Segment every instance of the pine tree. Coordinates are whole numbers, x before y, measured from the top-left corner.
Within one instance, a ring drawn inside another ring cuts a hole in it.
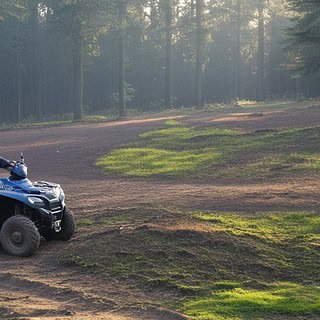
[[[9,17],[14,17],[20,20],[24,18],[27,13],[26,5],[26,1],[24,0],[1,0],[0,5],[0,22],[4,20]]]
[[[291,8],[293,12],[293,16],[291,19],[292,24],[287,30],[287,32],[289,43],[288,49],[293,53],[294,59],[292,59],[292,64],[293,70],[301,74],[319,73],[320,69],[320,1],[316,0],[310,0],[306,1],[302,0],[290,0]]]

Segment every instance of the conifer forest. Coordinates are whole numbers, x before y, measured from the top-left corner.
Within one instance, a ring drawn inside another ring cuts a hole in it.
[[[158,111],[166,109],[208,105],[218,103],[234,103],[238,100],[264,101],[268,100],[312,98],[319,96],[320,44],[320,1],[314,0],[107,0],[0,0],[0,123],[23,122],[55,118],[59,119],[69,115],[74,120],[81,120],[85,115],[111,113],[125,116],[130,109],[141,112]]]

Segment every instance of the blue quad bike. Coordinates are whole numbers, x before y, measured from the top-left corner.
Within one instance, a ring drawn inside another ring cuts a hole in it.
[[[41,181],[32,183],[27,177],[27,167],[24,161],[23,155],[21,155],[21,160],[14,165],[9,177],[0,179],[0,241],[4,250],[11,255],[26,257],[33,255],[37,250],[40,244],[40,240],[41,236],[48,240],[58,240],[67,241],[71,239],[75,230],[75,223],[73,214],[66,206],[64,193],[60,185],[48,182]]]

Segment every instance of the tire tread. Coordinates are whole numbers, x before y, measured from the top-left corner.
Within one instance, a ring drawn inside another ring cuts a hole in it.
[[[0,241],[5,251],[12,255],[26,257],[33,255],[39,247],[40,243],[40,235],[37,229],[33,223],[30,219],[24,216],[20,215],[16,215],[11,217],[5,221],[1,229],[0,237]],[[8,240],[7,232],[10,232],[10,228],[14,227],[15,225],[22,226],[24,230],[27,235],[29,240],[28,244],[20,248],[15,246]]]

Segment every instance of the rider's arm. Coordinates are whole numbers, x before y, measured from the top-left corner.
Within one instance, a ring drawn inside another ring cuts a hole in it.
[[[10,161],[0,157],[0,168],[4,168],[5,169],[9,168],[11,169],[13,167],[14,163],[13,161]]]

